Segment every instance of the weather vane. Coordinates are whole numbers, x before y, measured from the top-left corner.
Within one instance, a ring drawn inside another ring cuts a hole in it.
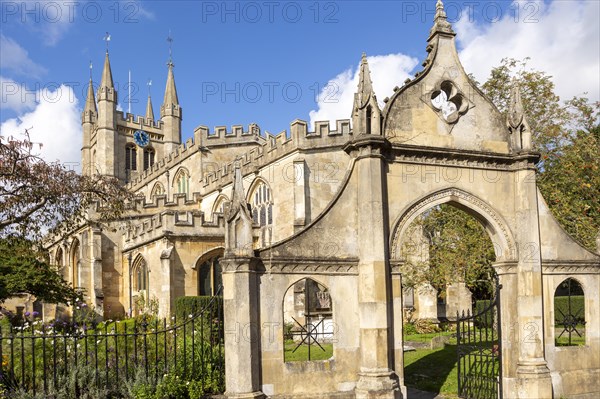
[[[90,80],[92,80],[92,75],[93,65],[91,59],[89,62],[90,76]]]
[[[111,35],[108,33],[110,32],[106,32],[106,34],[103,39],[106,43],[106,50],[107,54],[109,50],[109,43],[111,39]]]
[[[171,30],[169,30],[169,34],[167,38],[167,42],[169,43],[169,65],[173,65],[172,60],[172,44],[174,40],[171,34]]]
[[[147,83],[148,89],[148,97],[150,97],[150,89],[152,84],[152,80],[150,78]]]

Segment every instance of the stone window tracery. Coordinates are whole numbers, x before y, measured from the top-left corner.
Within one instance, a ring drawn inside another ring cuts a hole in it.
[[[215,201],[212,211],[213,214],[218,213],[223,214],[224,212],[224,208],[225,204],[228,200],[228,198],[224,195],[220,195]]]
[[[273,202],[271,192],[271,190],[265,182],[260,181],[253,190],[251,197],[253,222],[263,227],[270,226],[273,222]]]
[[[79,240],[76,239],[73,243],[71,249],[71,261],[72,279],[72,283],[74,288],[78,288],[81,286],[80,275],[81,271],[80,269],[81,265],[80,256],[80,245]]]
[[[189,195],[189,176],[188,172],[184,169],[183,168],[179,170],[175,176],[173,183],[177,190],[177,193]]]
[[[445,81],[440,84],[439,88],[434,90],[431,94],[431,104],[435,110],[439,112],[444,120],[448,123],[452,124],[457,122],[461,116],[465,114],[469,107],[469,103],[453,82],[449,81]]]
[[[155,153],[154,149],[150,148],[146,148],[145,150],[144,148],[144,170],[146,170],[151,167],[152,167],[154,163]]]
[[[148,288],[148,268],[145,260],[143,257],[139,256],[134,263],[133,268],[133,288],[138,294],[147,292]]]
[[[128,144],[125,149],[125,165],[126,171],[136,171],[137,169],[137,151],[136,146],[132,144]]]
[[[165,190],[163,185],[159,182],[157,182],[153,187],[150,197],[152,198],[156,196],[165,194]]]

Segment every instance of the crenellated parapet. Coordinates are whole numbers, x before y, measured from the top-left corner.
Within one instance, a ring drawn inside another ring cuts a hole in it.
[[[186,142],[179,145],[175,148],[175,150],[167,154],[161,159],[157,160],[152,166],[140,173],[138,177],[129,182],[126,186],[128,189],[133,191],[153,180],[170,168],[191,156],[198,148],[194,139],[190,138]]]
[[[261,134],[261,129],[256,123],[251,123],[245,131],[243,125],[234,125],[228,130],[226,126],[216,126],[212,132],[207,126],[200,126],[195,129],[194,135],[202,140],[202,145],[211,148],[227,146],[234,144],[250,143],[254,142],[263,144],[266,140]]]
[[[154,130],[155,129],[159,131],[163,128],[163,122],[160,120],[153,120],[140,115],[135,115],[130,113],[126,113],[122,111],[116,111],[117,119],[117,124],[120,126],[124,126],[129,127],[135,129],[141,129],[145,130],[150,129]]]
[[[307,150],[341,146],[351,139],[352,132],[349,119],[335,121],[335,129],[331,130],[329,121],[315,122],[314,130],[309,131],[307,122],[297,119],[292,122],[290,128],[290,135],[285,130],[275,136],[265,132],[261,145],[253,148],[238,157],[244,175],[255,171],[295,151]],[[223,164],[220,168],[205,175],[201,182],[204,191],[210,191],[231,182],[235,159]],[[227,141],[227,135],[224,135],[222,140]]]
[[[312,130],[308,130],[308,122],[296,119],[291,123],[289,135],[285,130],[276,135],[266,132],[262,134],[258,125],[251,123],[245,132],[241,125],[234,125],[229,131],[224,127],[217,127],[211,132],[206,126],[200,126],[194,130],[194,138],[189,139],[163,158],[156,161],[153,165],[127,184],[127,188],[134,191],[161,175],[192,155],[205,147],[209,148],[244,143],[254,143],[258,144],[246,152],[239,155],[242,165],[242,170],[244,174],[250,173],[297,150],[307,150],[343,146],[352,136],[351,125],[348,119],[335,121],[335,129],[331,130],[329,121],[316,121]],[[203,192],[211,191],[222,185],[229,183],[232,175],[234,158],[215,170],[207,173],[201,181]]]
[[[224,229],[224,219],[222,214],[215,215],[214,220],[206,220],[203,212],[199,211],[188,211],[166,210],[131,224],[123,226],[123,234],[124,250],[130,249],[156,240],[166,236],[189,236],[196,235],[222,237]]]

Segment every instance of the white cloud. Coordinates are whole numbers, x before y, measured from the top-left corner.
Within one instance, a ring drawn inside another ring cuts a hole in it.
[[[499,65],[502,58],[508,57],[518,59],[531,58],[529,66],[547,73],[553,77],[557,92],[563,100],[588,92],[588,96],[593,100],[600,100],[600,25],[597,20],[600,13],[600,2],[579,0],[565,1],[556,0],[550,3],[538,2],[513,3],[511,10],[519,7],[522,12],[516,22],[514,13],[507,13],[499,21],[482,26],[466,17],[467,13],[454,25],[461,48],[460,58],[467,71],[473,73],[479,82],[488,80],[492,67]]]
[[[0,110],[11,110],[20,113],[34,108],[36,104],[36,100],[37,92],[29,91],[24,85],[14,81],[14,80],[0,76]]]
[[[330,80],[320,93],[318,100],[318,109],[310,112],[311,127],[315,121],[333,121],[337,119],[350,119],[354,95],[358,87],[359,64],[354,68],[349,68]],[[393,87],[402,85],[405,80],[410,77],[410,73],[418,63],[418,59],[399,53],[367,57],[374,89],[380,105],[384,105],[382,101],[385,97],[390,97],[393,93]]]
[[[4,71],[9,71],[20,76],[27,76],[33,78],[39,78],[48,71],[42,66],[36,63],[29,58],[28,52],[15,41],[1,33],[0,35],[0,69]]]
[[[70,165],[80,171],[82,132],[80,122],[80,111],[76,97],[71,87],[62,85],[55,90],[47,89],[40,90],[37,94],[39,101],[33,110],[15,118],[7,120],[0,125],[0,135],[7,137],[13,136],[21,139],[23,134],[28,128],[32,142],[43,144],[39,155],[49,162],[58,161]]]

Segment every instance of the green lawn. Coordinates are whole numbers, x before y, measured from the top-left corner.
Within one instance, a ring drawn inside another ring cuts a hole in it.
[[[441,336],[450,336],[456,333],[449,331],[445,331],[447,332],[440,332],[424,334],[415,334],[405,335],[404,338],[405,341],[422,342],[430,342],[434,337]]]
[[[293,353],[298,344],[290,340],[286,340],[285,344],[284,357],[284,362],[301,361],[309,361],[308,352],[308,345],[302,345]],[[333,356],[333,344],[326,344],[322,343],[321,345],[325,351],[322,350],[318,345],[314,344],[310,346],[310,360],[327,360]]]
[[[581,335],[580,337],[576,332],[572,332],[571,337],[571,344],[569,345],[569,335],[567,332],[563,333],[559,339],[558,336],[562,333],[563,329],[561,328],[555,328],[555,346],[581,346],[585,346],[585,327],[582,325],[577,325],[577,330]]]
[[[458,386],[457,375],[457,361],[456,340],[451,338],[451,343],[440,349],[417,349],[419,350],[404,353],[405,368],[404,371],[406,385],[421,390],[431,392],[440,393],[449,398],[453,398],[457,397]],[[422,336],[421,341],[427,341]],[[435,336],[440,334],[426,334]],[[411,336],[411,340],[418,341]]]

